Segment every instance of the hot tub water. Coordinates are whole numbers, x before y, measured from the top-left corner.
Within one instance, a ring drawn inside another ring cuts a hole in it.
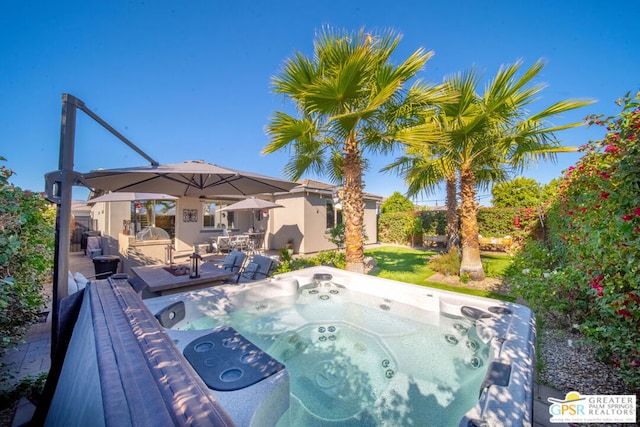
[[[191,322],[184,329],[208,328],[218,324],[229,325],[271,356],[285,365],[291,376],[291,406],[278,425],[401,425],[421,414],[431,420],[430,425],[454,425],[477,402],[479,389],[490,358],[489,346],[477,337],[473,323],[467,319],[419,310],[398,302],[350,290],[326,280],[301,286],[296,295],[274,298],[235,308],[214,319],[204,317]]]

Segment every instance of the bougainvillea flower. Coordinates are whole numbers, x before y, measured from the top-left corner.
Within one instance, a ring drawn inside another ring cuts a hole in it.
[[[591,287],[596,290],[598,298],[603,296],[603,291],[604,287],[601,285],[596,285],[592,284]]]
[[[623,308],[618,310],[617,309],[616,313],[626,318],[632,318],[633,316],[627,309]]]
[[[624,214],[626,215],[622,215],[622,219],[625,221],[629,221],[633,219],[633,216],[632,215]]]
[[[633,213],[635,216],[639,216],[640,218],[640,207],[636,207],[635,209],[634,207]]]
[[[609,145],[605,148],[604,152],[608,153],[612,153],[615,154],[620,152],[620,149],[611,145]]]
[[[608,198],[610,195],[610,193],[605,191],[601,192],[601,193],[599,198],[604,200]]]
[[[640,295],[637,294],[633,292],[628,292],[625,296],[625,303],[635,302],[636,304],[640,304]]]

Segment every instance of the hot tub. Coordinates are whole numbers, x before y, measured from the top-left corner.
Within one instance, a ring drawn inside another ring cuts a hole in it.
[[[328,267],[315,267],[280,275],[263,281],[240,285],[228,285],[145,300],[147,306],[202,379],[224,383],[225,390],[210,386],[211,392],[238,425],[316,426],[405,425],[530,425],[532,421],[532,400],[535,330],[535,320],[530,310],[521,305],[438,290],[344,271]],[[289,387],[272,385],[263,379],[248,386],[240,384],[251,375],[246,362],[258,356],[268,358],[257,365],[275,370],[264,378],[280,378],[286,372]],[[252,406],[247,404],[258,390],[261,399]],[[235,350],[228,357],[218,350]]]

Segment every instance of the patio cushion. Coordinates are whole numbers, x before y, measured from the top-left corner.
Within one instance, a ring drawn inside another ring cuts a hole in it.
[[[235,273],[239,272],[242,265],[246,256],[243,252],[235,250],[227,255],[224,260],[222,264],[223,269],[231,271]]]
[[[255,279],[255,276],[258,271],[259,267],[260,266],[256,263],[252,262],[246,266],[241,275],[243,277],[251,280]]]
[[[252,262],[248,264],[238,278],[240,283],[244,282],[256,280],[260,280],[264,279],[268,277],[272,274],[272,270],[274,266],[274,260],[268,257],[259,255],[255,255],[252,260]]]
[[[74,276],[75,281],[76,281],[78,291],[79,290],[84,289],[89,281],[82,273],[78,272],[76,272]]]

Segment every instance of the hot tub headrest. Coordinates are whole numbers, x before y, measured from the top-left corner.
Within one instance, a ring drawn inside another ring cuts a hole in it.
[[[168,328],[172,328],[176,324],[185,318],[186,309],[183,301],[179,301],[164,308],[159,312],[155,314],[156,318],[163,327]]]
[[[241,389],[252,385],[284,369],[284,365],[272,358],[232,328],[227,326],[217,328],[212,332],[193,341],[185,347],[183,354],[209,388],[220,391],[231,391]]]

